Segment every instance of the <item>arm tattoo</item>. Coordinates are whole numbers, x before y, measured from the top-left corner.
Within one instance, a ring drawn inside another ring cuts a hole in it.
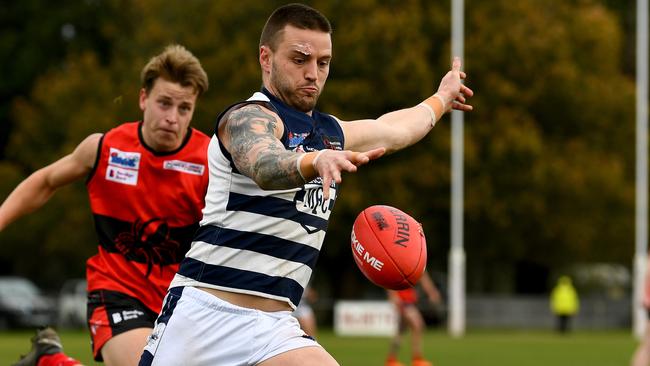
[[[273,135],[278,122],[275,116],[262,110],[260,106],[253,104],[249,104],[230,113],[227,119],[227,130],[230,137],[230,152],[239,171],[252,179],[263,189],[285,189],[298,187],[304,183],[296,167],[296,161],[299,155],[286,149],[280,141]]]

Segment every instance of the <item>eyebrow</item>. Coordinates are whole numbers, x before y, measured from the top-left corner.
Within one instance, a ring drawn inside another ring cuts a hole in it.
[[[290,50],[290,53],[294,55],[298,55],[306,57],[313,57],[315,56],[311,53],[310,53],[295,49],[291,49],[293,50]],[[317,58],[319,60],[328,59],[326,60],[331,60],[333,57],[331,53],[329,54],[323,55]]]
[[[161,100],[172,101],[177,100],[174,98],[166,94],[159,94],[156,100]],[[179,103],[179,105],[184,106],[182,105],[192,106],[195,104],[191,101],[184,100],[180,100]]]
[[[305,56],[312,56],[312,53],[303,51],[304,50],[294,49],[296,48],[290,50],[291,53],[298,54]]]

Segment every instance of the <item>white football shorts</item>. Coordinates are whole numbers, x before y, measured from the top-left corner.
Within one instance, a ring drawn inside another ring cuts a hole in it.
[[[234,366],[255,365],[281,353],[299,348],[320,345],[304,333],[290,311],[268,312],[236,306],[206,292],[192,287],[176,287],[169,290],[153,331],[149,338],[140,361],[139,366],[180,365],[205,365]]]

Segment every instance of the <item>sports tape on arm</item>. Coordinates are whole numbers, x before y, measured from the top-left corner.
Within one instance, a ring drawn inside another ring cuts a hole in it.
[[[417,105],[423,107],[427,109],[431,116],[431,127],[433,128],[438,120],[444,113],[446,110],[446,106],[442,97],[437,94],[436,93],[419,104]]]
[[[306,153],[301,154],[298,158],[296,162],[298,172],[305,182],[312,179],[318,175],[318,173],[315,167],[317,161],[320,156],[325,150],[317,151]]]

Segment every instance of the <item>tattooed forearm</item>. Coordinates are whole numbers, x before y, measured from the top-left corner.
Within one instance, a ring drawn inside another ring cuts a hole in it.
[[[296,187],[304,183],[296,167],[297,154],[285,149],[281,142],[275,137],[274,132],[278,123],[274,115],[267,113],[258,105],[250,104],[232,112],[227,118],[227,130],[230,137],[230,152],[239,171],[252,179],[263,189],[286,189]]]

